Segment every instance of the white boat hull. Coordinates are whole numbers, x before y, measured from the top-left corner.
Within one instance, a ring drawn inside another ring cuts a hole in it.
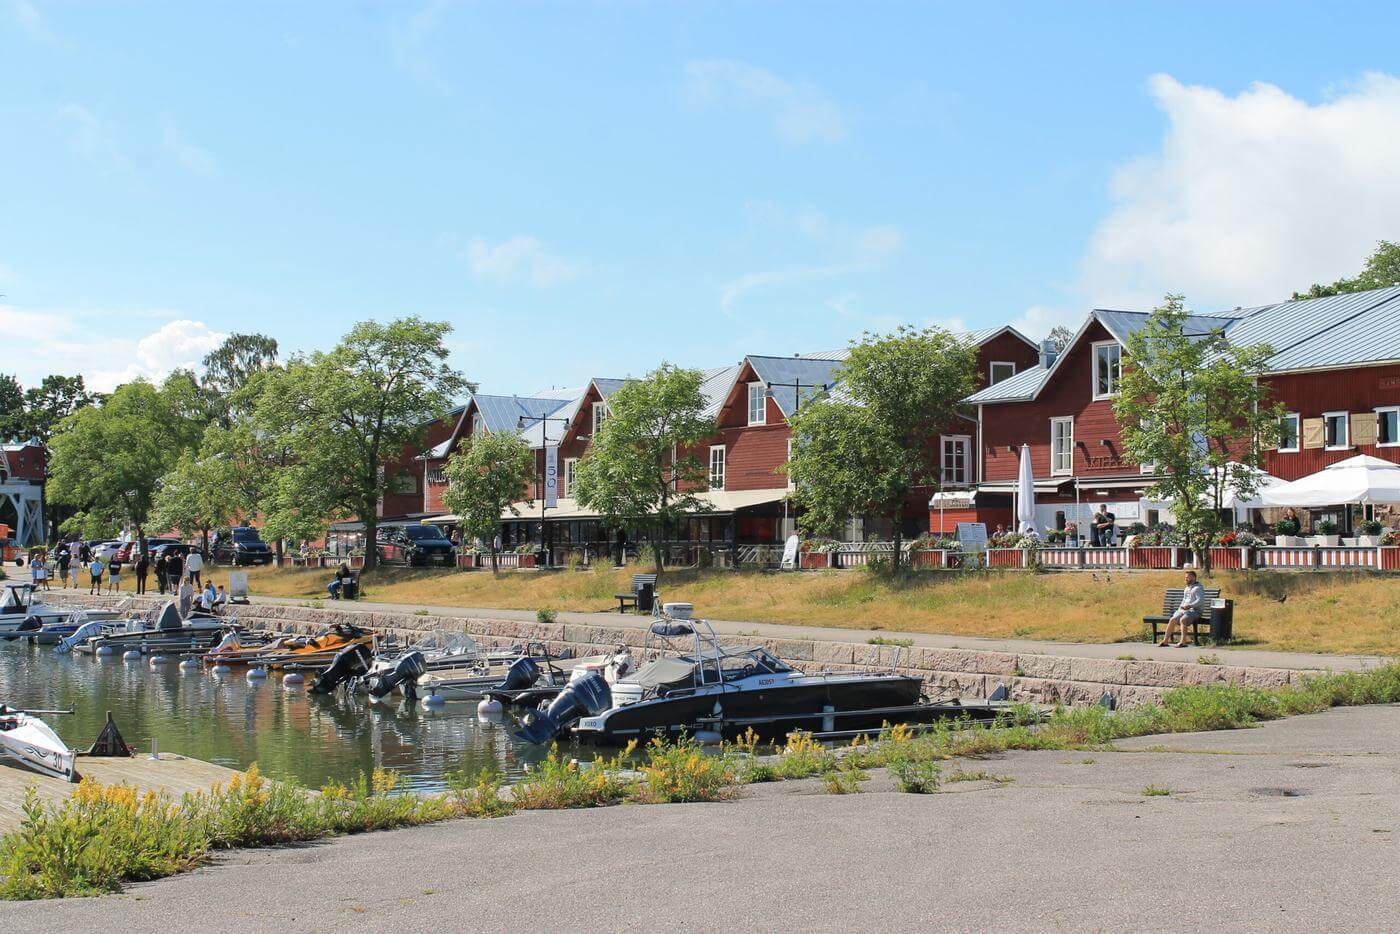
[[[77,781],[75,755],[47,724],[31,715],[6,711],[0,714],[0,752],[33,771],[72,782]]]

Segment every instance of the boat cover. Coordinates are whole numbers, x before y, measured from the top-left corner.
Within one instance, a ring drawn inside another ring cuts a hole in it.
[[[178,609],[174,601],[169,601],[160,611],[157,628],[161,630],[178,630],[182,628],[183,622]]]

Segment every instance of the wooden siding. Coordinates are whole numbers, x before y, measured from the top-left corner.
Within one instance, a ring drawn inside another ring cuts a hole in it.
[[[38,445],[26,445],[16,450],[0,451],[0,456],[5,460],[5,474],[19,480],[29,480],[41,482],[45,479],[45,447]]]
[[[978,348],[978,383],[976,387],[980,390],[989,384],[990,372],[991,361],[1011,362],[1015,364],[1017,373],[1037,365],[1039,358],[1038,350],[1011,333],[1004,333],[982,345]]]
[[[1034,477],[1051,478],[1050,440],[1051,418],[1074,417],[1073,475],[1086,478],[1131,475],[1138,467],[1126,457],[1110,400],[1092,399],[1092,342],[1111,338],[1097,321],[1071,350],[1052,380],[1036,401],[983,405],[981,449],[984,460],[982,479],[987,482],[1014,481],[1018,474],[1020,444],[1029,443]]]
[[[1270,387],[1273,401],[1283,404],[1288,412],[1297,413],[1304,419],[1320,417],[1325,412],[1371,413],[1378,406],[1400,405],[1400,364],[1311,373],[1285,374],[1268,377],[1263,381]],[[1328,465],[1359,454],[1365,454],[1400,463],[1400,447],[1369,445],[1354,445],[1346,450],[1305,449],[1295,452],[1266,452],[1263,465],[1266,471],[1284,480],[1294,480],[1322,469]]]

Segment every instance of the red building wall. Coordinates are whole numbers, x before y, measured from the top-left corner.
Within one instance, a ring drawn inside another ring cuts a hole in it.
[[[1369,413],[1377,406],[1400,405],[1400,364],[1357,368],[1347,370],[1278,375],[1264,378],[1264,383],[1270,387],[1273,401],[1282,403],[1288,412],[1299,414],[1302,419],[1318,418],[1325,412]],[[1400,446],[1353,445],[1349,450],[1330,451],[1320,448],[1304,448],[1296,452],[1267,452],[1263,466],[1266,471],[1284,480],[1293,480],[1316,472],[1331,464],[1359,454],[1365,454],[1400,463]]]
[[[405,492],[386,492],[382,500],[381,517],[386,518],[397,518],[425,512],[424,483],[424,462],[417,459],[418,455],[448,439],[456,427],[457,415],[451,415],[436,420],[429,425],[420,444],[407,446],[396,458],[386,464],[386,475],[402,475]],[[411,481],[412,491],[407,491]]]
[[[5,472],[8,476],[22,480],[41,481],[45,480],[46,449],[40,445],[25,445],[15,450],[0,450],[0,456],[5,462]]]

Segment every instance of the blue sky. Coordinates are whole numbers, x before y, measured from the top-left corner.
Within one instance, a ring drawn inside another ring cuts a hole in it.
[[[31,383],[44,373],[80,371],[100,387],[195,359],[224,332],[264,330],[290,351],[329,346],[352,321],[412,314],[452,321],[454,362],[488,391],[517,392],[642,372],[662,359],[707,367],[758,354],[834,349],[865,329],[930,322],[969,327],[1012,322],[1038,334],[1095,306],[1141,307],[1173,289],[1201,309],[1276,300],[1311,282],[1353,272],[1376,239],[1400,237],[1400,82],[1391,74],[1400,8],[1390,4],[497,3],[98,4],[0,0],[0,341],[11,348],[0,367]]]

